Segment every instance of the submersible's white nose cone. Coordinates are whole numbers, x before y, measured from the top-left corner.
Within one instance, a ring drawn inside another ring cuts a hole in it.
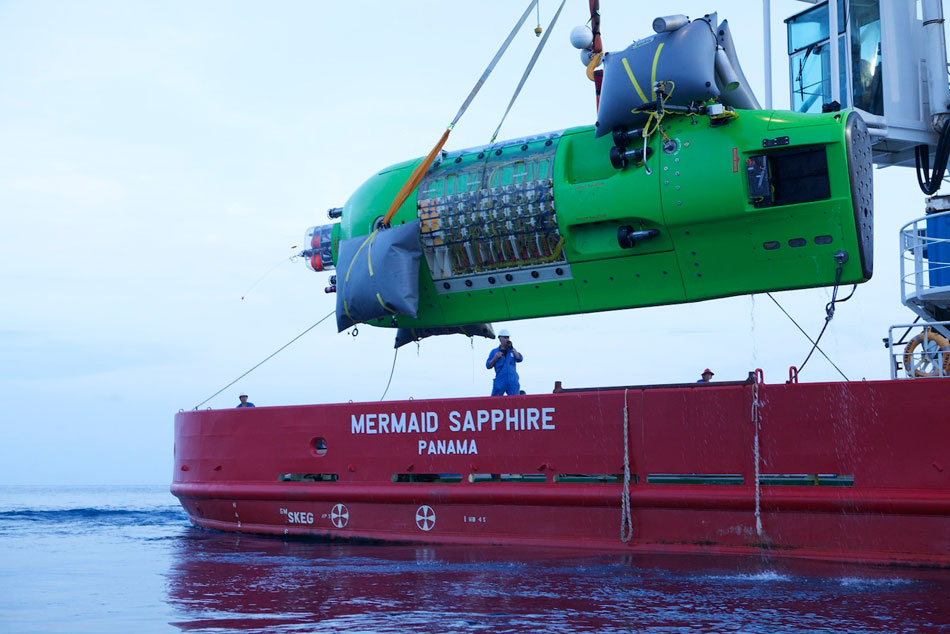
[[[573,46],[578,49],[589,49],[593,42],[593,35],[591,29],[584,25],[573,28],[570,34],[570,41]]]

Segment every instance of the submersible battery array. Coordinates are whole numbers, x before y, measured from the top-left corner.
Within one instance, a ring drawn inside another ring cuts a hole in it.
[[[607,56],[597,124],[440,154],[386,227],[382,217],[420,159],[385,168],[365,182],[338,211],[340,222],[308,230],[311,248],[303,252],[313,270],[329,270],[336,262],[337,319],[340,330],[357,323],[401,328],[397,344],[431,334],[459,333],[493,335],[488,322],[696,301],[739,294],[864,282],[872,276],[873,213],[870,138],[861,117],[850,111],[809,114],[759,110],[738,67],[727,26],[711,15],[691,22],[662,24],[666,30]]]

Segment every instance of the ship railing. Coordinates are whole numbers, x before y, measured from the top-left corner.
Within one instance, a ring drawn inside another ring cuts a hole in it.
[[[950,377],[950,341],[940,331],[950,329],[950,320],[940,322],[919,322],[891,325],[885,345],[889,350],[891,379],[943,378]]]
[[[737,381],[719,381],[707,383],[701,382],[691,381],[684,383],[650,384],[611,386],[586,387],[572,388],[564,387],[562,381],[555,381],[553,393],[604,391],[637,390],[663,389],[676,388],[699,388],[748,385],[753,385],[756,381],[756,372],[749,372],[748,376],[745,380]]]
[[[914,220],[903,226],[900,231],[901,251],[900,271],[901,281],[901,297],[903,304],[929,322],[950,317],[950,210],[938,213],[932,213]],[[950,337],[950,330],[941,322],[937,329],[944,337]]]

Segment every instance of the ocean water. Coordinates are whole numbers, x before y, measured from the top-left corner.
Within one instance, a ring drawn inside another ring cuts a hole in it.
[[[193,528],[166,487],[0,487],[0,633],[224,632],[664,632],[950,632],[950,571],[812,564],[751,558],[601,555],[565,550],[320,543],[220,533]]]

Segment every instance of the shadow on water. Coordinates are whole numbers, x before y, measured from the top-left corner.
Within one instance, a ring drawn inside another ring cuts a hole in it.
[[[328,632],[482,631],[487,632],[632,632],[731,631],[754,632],[890,632],[939,630],[950,616],[950,580],[946,573],[793,562],[777,564],[749,558],[682,556],[579,555],[569,550],[447,546],[407,546],[325,543],[236,535],[189,529],[169,543],[173,550],[166,582],[168,603],[178,617],[171,624],[183,631]]]

